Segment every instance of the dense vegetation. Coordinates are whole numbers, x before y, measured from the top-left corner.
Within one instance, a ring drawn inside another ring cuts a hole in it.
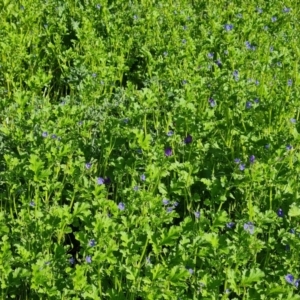
[[[150,299],[276,299],[299,299],[300,258],[299,131],[299,89],[300,13],[297,1],[271,1],[105,0],[98,3],[93,0],[2,0],[0,4],[0,281],[1,299]]]

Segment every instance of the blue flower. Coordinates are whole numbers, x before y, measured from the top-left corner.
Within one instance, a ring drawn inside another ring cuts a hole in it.
[[[169,135],[169,137],[173,135],[175,133],[173,131],[169,131],[167,134],[168,137]]]
[[[289,85],[287,86],[292,86],[293,81],[291,80],[293,79],[289,79],[287,83]]]
[[[234,222],[230,222],[226,224],[226,227],[230,229],[232,229],[235,225],[235,223]]]
[[[42,135],[45,139],[48,135],[48,133],[47,132],[43,132]]]
[[[253,155],[251,155],[249,159],[250,161],[250,163],[254,163],[255,159],[255,156]]]
[[[97,184],[100,185],[104,184],[104,179],[105,178],[99,177],[97,179]]]
[[[56,134],[52,134],[51,137],[52,139],[56,139],[57,137],[57,135]]]
[[[172,207],[168,207],[167,209],[167,213],[168,211],[169,213],[173,211],[174,208]]]
[[[185,85],[189,82],[186,80],[182,80],[182,84]]]
[[[220,68],[222,65],[222,64],[220,60],[218,58],[216,62],[215,62]]]
[[[295,124],[296,123],[296,119],[295,118],[291,118],[290,121],[291,123]]]
[[[212,53],[208,53],[208,57],[211,58],[213,58],[214,54]]]
[[[188,268],[188,272],[192,275],[194,272],[195,271],[191,268]]]
[[[280,209],[282,208],[278,209],[277,215],[279,216],[277,217],[284,217],[284,213],[282,209]]]
[[[163,199],[162,201],[164,205],[167,205],[169,202],[169,200],[167,199]]]
[[[252,107],[252,103],[249,101],[247,101],[246,104],[246,108],[249,109]]]
[[[294,282],[294,276],[291,274],[287,274],[285,277],[285,279],[288,283],[293,284]]]
[[[97,74],[96,73],[92,73],[92,77],[95,77],[93,78],[97,77]]]
[[[295,229],[291,228],[293,229],[290,229],[290,233],[295,234]]]
[[[144,181],[146,180],[146,177],[143,173],[140,177],[141,180]]]
[[[211,98],[207,101],[209,101],[211,107],[215,107],[216,105],[216,103],[214,99],[212,98]]]
[[[275,16],[274,16],[271,18],[272,22],[276,22],[277,21],[277,17]]]
[[[96,243],[94,239],[91,239],[89,242],[89,246],[93,247],[93,245],[94,247]]]
[[[188,134],[186,138],[184,139],[184,143],[187,144],[193,143],[192,142],[192,136]]]
[[[292,146],[290,144],[286,146],[287,151],[288,150],[291,150],[292,148]]]
[[[138,186],[134,186],[133,190],[134,188],[134,191],[138,191],[139,189],[139,187]]]
[[[69,262],[72,266],[75,262],[75,260],[72,256],[69,260]]]
[[[167,147],[165,150],[165,154],[167,157],[172,155],[172,148],[171,147]]]
[[[86,163],[85,165],[86,169],[90,169],[91,167],[91,163]]]
[[[122,202],[121,201],[118,205],[119,210],[123,211],[124,209],[125,211],[125,204]]]
[[[93,262],[92,261],[91,256],[87,256],[86,258],[86,262],[89,263]]]
[[[263,11],[262,9],[257,7],[257,12],[261,14]]]
[[[244,224],[244,230],[251,234],[255,233],[254,232],[255,228],[252,222],[248,222]]]
[[[294,283],[294,285],[297,289],[299,286],[300,279],[297,279]]]
[[[226,24],[225,23],[224,28],[226,31],[231,31],[233,29],[233,25],[231,24]]]
[[[284,13],[289,13],[291,9],[286,7],[284,7],[283,10]]]
[[[32,207],[36,206],[35,205],[34,201],[31,201],[29,205]]]
[[[240,163],[239,168],[241,171],[245,170],[245,164],[241,164]]]
[[[200,212],[196,211],[198,212],[194,212],[195,218],[197,218],[197,220],[200,216]]]

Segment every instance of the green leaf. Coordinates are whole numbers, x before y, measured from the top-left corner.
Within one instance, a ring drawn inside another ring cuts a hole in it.
[[[251,286],[253,282],[258,282],[262,278],[265,276],[264,272],[257,268],[255,269],[251,269],[248,275],[248,270],[244,270],[243,273],[241,282],[241,286],[247,287],[245,286]]]

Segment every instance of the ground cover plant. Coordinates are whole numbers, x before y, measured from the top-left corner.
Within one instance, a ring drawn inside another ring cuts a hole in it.
[[[253,299],[300,299],[299,284],[300,273],[299,134],[299,4],[295,1],[231,1],[143,0],[139,1],[111,0],[38,0],[16,1],[3,0],[0,4],[0,233],[0,287],[1,299]]]

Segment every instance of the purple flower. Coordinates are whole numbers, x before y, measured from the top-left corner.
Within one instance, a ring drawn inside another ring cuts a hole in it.
[[[57,135],[56,134],[52,134],[51,137],[52,139],[56,139],[57,137]]]
[[[174,204],[174,207],[176,207],[178,206],[178,202],[174,202],[173,206]]]
[[[164,205],[168,205],[169,201],[168,199],[163,199],[162,201]]]
[[[124,209],[125,211],[125,204],[122,202],[121,201],[118,205],[119,210],[123,211]]]
[[[249,109],[252,107],[252,103],[249,101],[247,101],[246,104],[246,108]]]
[[[249,159],[250,161],[250,163],[254,163],[255,159],[255,156],[253,155],[251,155]]]
[[[237,158],[233,160],[235,161],[234,162],[238,164],[239,163],[242,161],[238,158]]]
[[[211,107],[215,107],[216,105],[216,103],[214,99],[212,98],[211,98],[208,100],[211,106]]]
[[[134,188],[134,191],[138,191],[139,189],[139,187],[138,186],[134,186],[133,190]]]
[[[297,279],[294,284],[294,285],[297,289],[299,286],[300,279]]]
[[[235,223],[234,222],[230,222],[226,224],[226,227],[230,229],[232,229],[235,225]]]
[[[222,65],[222,64],[220,60],[218,58],[216,62],[215,62],[220,68]]]
[[[293,79],[289,79],[287,83],[289,85],[287,86],[292,86],[293,81],[291,80]]]
[[[245,164],[241,164],[240,163],[239,168],[241,171],[245,170]]]
[[[250,50],[251,48],[252,47],[250,42],[248,41],[245,42],[246,48]]]
[[[91,256],[87,256],[86,258],[86,262],[89,263],[93,262],[92,261]]]
[[[192,143],[192,136],[188,134],[186,138],[184,140],[185,144],[188,144]]]
[[[144,181],[146,180],[146,177],[143,173],[140,177],[141,180]]]
[[[283,10],[284,13],[289,13],[291,9],[286,7],[284,7]]]
[[[91,163],[86,163],[85,165],[86,169],[90,169],[91,167]]]
[[[259,102],[259,98],[256,98],[255,97],[254,102],[258,104]]]
[[[277,215],[279,216],[277,217],[284,217],[284,213],[282,209],[280,209],[282,208],[278,209]]]
[[[91,239],[89,242],[89,246],[93,247],[93,245],[94,247],[96,243],[94,239]]]
[[[252,222],[248,222],[246,223],[245,223],[243,227],[244,227],[244,230],[251,234],[255,233],[254,232],[255,227],[254,226]]]
[[[168,207],[167,209],[167,213],[168,211],[169,213],[173,211],[174,208],[172,207]]]
[[[188,268],[188,272],[192,275],[194,272],[195,271],[191,268]]]
[[[200,212],[196,211],[198,212],[194,212],[195,218],[197,218],[197,220],[200,216]]]
[[[173,131],[169,131],[167,134],[168,137],[169,135],[169,137],[173,135],[175,133]]]
[[[291,123],[295,124],[296,123],[296,119],[295,118],[291,118],[290,121]]]
[[[275,16],[274,16],[271,18],[272,22],[276,22],[277,21],[277,17]]]
[[[285,277],[285,279],[288,283],[293,284],[294,282],[294,276],[290,274],[287,274]]]
[[[29,205],[32,207],[36,206],[35,205],[34,201],[31,201]]]
[[[212,59],[214,55],[213,53],[208,53],[208,57]]]
[[[43,132],[42,135],[45,139],[48,135],[48,132]]]
[[[167,147],[165,150],[165,155],[168,157],[172,155],[172,148],[171,147]]]
[[[97,184],[100,185],[104,184],[104,179],[105,178],[99,177],[97,179]]]
[[[233,25],[231,24],[226,24],[225,23],[224,28],[226,31],[231,31],[233,29]]]
[[[72,266],[75,262],[75,260],[72,256],[69,260],[69,262]]]
[[[106,184],[107,185],[111,183],[111,179],[108,177],[107,176],[104,180],[104,184]]]
[[[292,148],[292,146],[290,144],[286,146],[287,151],[288,150],[291,150]]]

